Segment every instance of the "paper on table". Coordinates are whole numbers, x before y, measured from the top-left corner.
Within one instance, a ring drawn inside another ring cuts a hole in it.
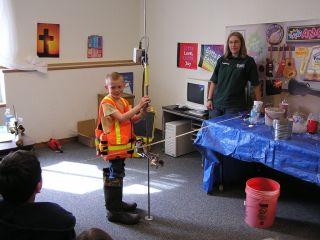
[[[0,133],[0,142],[9,142],[13,140],[14,138],[14,134],[8,133]]]
[[[7,130],[6,126],[0,126],[0,142],[8,142],[13,140],[14,138],[14,134],[8,133]]]

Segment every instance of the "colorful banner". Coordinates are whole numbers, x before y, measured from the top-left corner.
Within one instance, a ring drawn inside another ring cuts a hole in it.
[[[198,66],[210,72],[213,72],[216,65],[218,59],[223,55],[224,49],[224,45],[201,45],[201,53],[199,62]]]
[[[320,38],[320,25],[309,25],[307,26],[291,26],[287,27],[287,42],[319,42]]]
[[[197,62],[198,44],[196,43],[178,43],[177,52],[177,67],[182,68],[193,69],[197,69]]]

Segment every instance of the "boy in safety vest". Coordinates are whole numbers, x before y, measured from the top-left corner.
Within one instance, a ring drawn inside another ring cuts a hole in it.
[[[123,191],[123,178],[125,175],[125,158],[132,157],[135,142],[135,138],[133,130],[132,122],[140,120],[145,115],[147,104],[151,102],[148,96],[143,97],[137,105],[132,108],[126,99],[122,98],[123,91],[125,87],[123,76],[116,72],[107,75],[105,81],[105,87],[108,91],[108,94],[100,103],[98,116],[97,127],[95,131],[97,155],[101,156],[105,160],[109,162],[109,168],[104,168],[103,173],[105,205],[108,212],[107,217],[110,222],[117,222],[125,224],[135,224],[139,222],[140,218],[138,214],[131,213],[137,208],[137,203],[127,203],[122,201]]]

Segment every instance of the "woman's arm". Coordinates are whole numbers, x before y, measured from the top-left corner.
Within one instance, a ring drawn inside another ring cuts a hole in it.
[[[213,97],[215,96],[213,96],[215,85],[213,81],[210,82],[210,83],[207,100],[207,108],[211,110],[213,109]]]
[[[261,93],[261,89],[260,85],[256,85],[258,86],[255,86],[254,90],[255,94],[255,100],[260,101],[262,100]]]

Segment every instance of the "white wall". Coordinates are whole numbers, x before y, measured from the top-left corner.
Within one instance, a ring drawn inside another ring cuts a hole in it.
[[[141,37],[139,30],[141,22],[140,20],[141,0],[90,0],[56,0],[52,1],[48,0],[30,0],[26,1],[20,0],[12,0],[17,29],[19,52],[18,57],[23,61],[27,55],[34,55],[36,52],[36,33],[37,23],[49,23],[60,24],[60,58],[45,58],[46,62],[50,63],[63,62],[89,61],[86,57],[87,43],[88,36],[96,34],[103,36],[104,43],[103,50],[103,60],[112,60],[131,59],[132,49],[136,47]],[[90,59],[96,61],[101,59]]]
[[[310,0],[306,1],[300,0],[270,0],[266,1],[248,0],[239,1],[233,0],[229,1],[209,0],[176,0],[172,1],[168,0],[147,0],[148,26],[147,32],[150,38],[150,47],[149,51],[151,83],[150,86],[150,91],[152,98],[152,102],[155,106],[158,113],[158,117],[156,121],[156,126],[161,129],[161,107],[164,105],[169,105],[177,103],[182,103],[184,100],[183,84],[186,77],[200,76],[207,79],[211,75],[200,70],[196,71],[176,68],[177,48],[177,42],[193,42],[201,44],[225,44],[225,27],[232,25],[241,25],[274,22],[303,20],[319,18],[320,1],[316,0]]]
[[[82,69],[63,71],[51,71],[45,75],[35,72],[27,73],[11,73],[7,75],[6,82],[7,100],[14,105],[17,114],[25,119],[23,124],[26,129],[26,133],[31,136],[38,142],[46,141],[51,137],[60,139],[76,135],[77,121],[89,119],[97,117],[97,93],[105,93],[104,86],[104,77],[107,72],[121,70],[118,68],[98,68],[96,69]],[[122,67],[121,72],[134,72],[135,79],[141,79],[141,71],[136,67]]]
[[[207,79],[211,75],[200,70],[195,71],[176,68],[177,42],[183,42],[212,43],[217,44],[225,42],[225,26],[263,23],[268,22],[291,21],[313,19],[319,18],[320,1],[316,0],[303,1],[299,0],[271,0],[267,1],[247,0],[240,1],[196,0],[147,0],[147,34],[150,39],[149,53],[150,65],[150,93],[153,105],[157,111],[156,127],[161,128],[161,106],[182,102],[184,97],[183,86],[185,77],[200,76]],[[49,63],[78,61],[86,61],[86,46],[87,36],[93,34],[102,34],[104,39],[104,60],[112,60],[131,59],[133,47],[136,47],[143,33],[143,0],[58,0],[54,1],[44,0],[12,0],[14,6],[18,29],[19,57],[23,58],[36,52],[36,22],[60,23],[61,42],[59,59],[44,59]],[[58,71],[50,71],[45,75],[37,73],[10,73],[5,76],[7,102],[9,106],[15,105],[17,112],[24,118],[26,130],[37,142],[46,141],[51,137],[62,138],[72,136],[78,120],[96,117],[96,94],[103,91],[103,78],[106,73],[114,70],[123,71],[134,71],[136,83],[136,95],[140,97],[142,71],[140,66],[120,68],[104,68]]]
[[[36,56],[36,35],[37,23],[55,23],[60,24],[60,58],[42,58],[48,63],[57,63],[108,60],[127,60],[132,58],[132,51],[141,38],[141,13],[142,9],[141,0],[94,0],[90,1],[84,0],[57,0],[53,1],[45,0],[11,0],[17,28],[18,58],[23,62],[27,56]],[[128,72],[134,72],[135,94],[141,96],[142,66],[123,67],[96,68],[50,71],[46,74],[34,72],[26,72],[8,73],[4,74],[7,105],[9,107],[15,106],[18,115],[23,117],[27,134],[34,138],[36,142],[48,141],[52,137],[60,139],[70,137],[75,135],[77,121],[84,120],[97,117],[97,93],[104,93],[104,76],[111,71]],[[103,58],[86,59],[87,37],[92,34],[98,34],[104,37]],[[2,116],[5,109],[1,109]]]

